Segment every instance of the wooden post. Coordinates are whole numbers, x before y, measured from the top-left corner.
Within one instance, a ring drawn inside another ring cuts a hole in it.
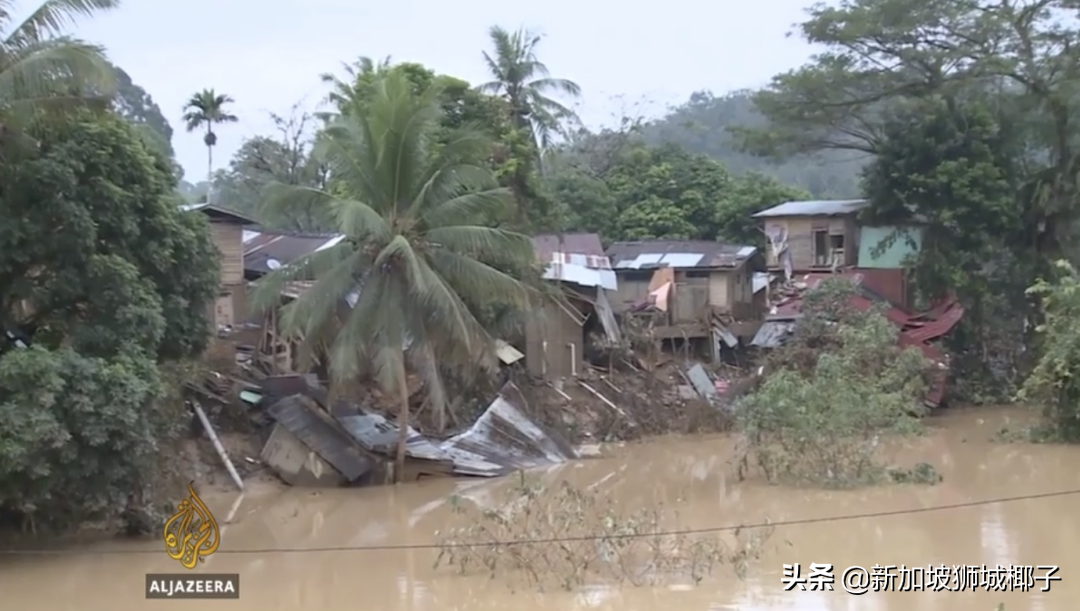
[[[202,424],[215,449],[218,453],[231,477],[241,491],[244,490],[243,482],[216,434],[206,414],[197,400],[192,399],[191,404]]]

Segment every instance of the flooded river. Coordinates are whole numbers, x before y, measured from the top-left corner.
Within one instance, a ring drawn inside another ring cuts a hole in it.
[[[623,611],[698,610],[992,611],[1002,602],[1008,610],[1072,611],[1080,597],[1080,539],[1075,511],[1080,495],[984,504],[963,508],[777,527],[769,543],[741,580],[724,566],[698,587],[648,587],[594,588],[585,593],[513,591],[503,582],[483,576],[460,577],[452,569],[433,569],[435,553],[427,550],[245,551],[262,549],[291,550],[430,543],[449,518],[445,500],[462,486],[473,485],[472,494],[484,493],[500,483],[435,480],[396,488],[281,492],[247,496],[222,534],[221,548],[197,571],[241,574],[240,601],[148,601],[143,599],[144,573],[184,571],[164,553],[160,541],[112,542],[59,555],[6,558],[0,568],[0,586],[5,608],[92,611],[128,611],[156,606],[180,609],[371,611],[530,610],[606,609]],[[991,443],[987,440],[1006,422],[1016,424],[1017,411],[967,410],[933,418],[934,432],[902,451],[905,462],[928,461],[946,478],[939,486],[893,486],[842,492],[771,487],[758,483],[737,484],[732,474],[728,439],[684,439],[629,446],[610,457],[568,464],[552,475],[595,490],[635,506],[660,501],[678,504],[680,528],[702,528],[770,520],[778,522],[922,508],[1080,488],[1080,448]],[[850,565],[1056,565],[1060,568],[1049,592],[1010,592],[871,592],[861,596],[848,595],[837,583],[833,592],[783,591],[782,564],[801,563],[804,576],[812,563],[832,563],[839,573]],[[223,523],[234,499],[208,498],[211,508]],[[93,554],[102,547],[126,553]]]

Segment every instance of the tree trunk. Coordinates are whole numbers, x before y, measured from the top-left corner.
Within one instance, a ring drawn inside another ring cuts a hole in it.
[[[208,149],[208,166],[207,191],[206,200],[207,204],[211,204],[212,178],[212,152],[213,146],[211,137],[212,133],[212,124],[208,122],[207,125],[207,131],[206,142]]]
[[[398,418],[399,437],[394,472],[394,483],[400,483],[403,473],[405,460],[409,418],[409,396],[404,354],[400,354],[398,368],[398,386],[400,397],[400,402]]]

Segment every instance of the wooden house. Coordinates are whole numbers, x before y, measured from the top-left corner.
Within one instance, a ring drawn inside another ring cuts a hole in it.
[[[763,223],[763,230],[769,241],[767,265],[770,270],[798,274],[851,270],[860,273],[863,288],[904,310],[914,306],[907,267],[909,259],[918,253],[921,247],[922,229],[918,224],[899,226],[873,226],[860,223],[857,214],[869,204],[864,200],[788,202],[755,214]]]
[[[727,337],[753,335],[755,322],[763,316],[761,308],[755,305],[754,272],[764,270],[764,261],[759,250],[752,246],[732,245],[709,241],[656,241],[616,242],[606,250],[617,277],[618,287],[612,298],[612,307],[620,313],[648,307],[662,312],[660,326],[653,330],[658,338],[707,338],[719,334]]]
[[[574,377],[584,369],[585,332],[593,323],[615,342],[619,340],[619,331],[607,296],[617,288],[616,278],[598,235],[587,233],[537,235],[532,240],[538,261],[544,267],[543,278],[551,282],[551,294],[541,297],[530,312],[525,325],[525,364],[531,374],[549,379]]]
[[[244,226],[256,224],[254,220],[236,212],[206,203],[183,206],[184,211],[199,211],[206,215],[210,223],[211,237],[220,254],[220,272],[219,291],[211,315],[216,329],[231,328],[243,319],[246,313],[247,303],[246,282],[244,276],[244,263],[242,234]]]
[[[859,254],[859,230],[856,217],[859,211],[867,205],[866,200],[823,200],[819,201],[797,201],[787,202],[752,215],[763,222],[763,229],[769,241],[766,263],[768,268],[783,271],[786,263],[791,272],[823,271],[856,265]]]

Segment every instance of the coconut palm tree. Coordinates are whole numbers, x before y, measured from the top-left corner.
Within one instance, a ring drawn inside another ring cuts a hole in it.
[[[326,357],[333,388],[345,386],[370,373],[381,388],[398,400],[399,439],[396,474],[400,475],[405,455],[405,436],[409,421],[409,394],[406,371],[410,361],[424,378],[429,398],[446,396],[439,370],[495,365],[492,339],[478,321],[473,304],[500,302],[523,306],[529,297],[524,283],[492,266],[496,262],[514,262],[526,267],[534,255],[527,236],[481,225],[482,221],[509,205],[509,192],[498,187],[492,172],[483,164],[489,141],[483,133],[464,129],[436,147],[435,135],[440,114],[438,85],[418,93],[406,76],[391,70],[373,83],[371,95],[327,125],[312,154],[328,168],[332,185],[328,190],[282,185],[268,189],[267,207],[322,205],[330,211],[345,239],[265,278],[254,295],[257,309],[275,306],[284,283],[297,277],[315,281],[311,288],[280,311],[281,332],[300,340],[305,362],[316,352]]]
[[[542,37],[521,29],[511,33],[499,26],[493,26],[488,32],[494,48],[494,56],[484,51],[483,55],[493,80],[478,87],[481,91],[501,96],[508,102],[516,127],[530,130],[541,150],[548,148],[554,135],[562,132],[567,123],[579,123],[576,112],[549,96],[555,92],[574,98],[580,97],[581,91],[577,84],[569,80],[551,77],[547,66],[537,58],[536,49]]]
[[[103,48],[64,35],[64,28],[80,16],[90,16],[119,7],[119,0],[47,0],[20,23],[13,20],[14,0],[0,0],[0,63],[0,130],[17,134],[19,126],[33,120],[41,110],[65,110],[84,106],[90,102],[107,102],[111,97],[115,82],[112,66],[105,60]]]
[[[185,113],[182,118],[186,123],[187,131],[192,132],[205,126],[206,132],[203,139],[208,149],[208,183],[212,183],[212,151],[217,142],[217,136],[213,129],[214,125],[235,122],[239,121],[236,116],[226,112],[225,106],[234,102],[233,98],[227,95],[216,93],[214,89],[205,89],[192,96],[184,107]]]

